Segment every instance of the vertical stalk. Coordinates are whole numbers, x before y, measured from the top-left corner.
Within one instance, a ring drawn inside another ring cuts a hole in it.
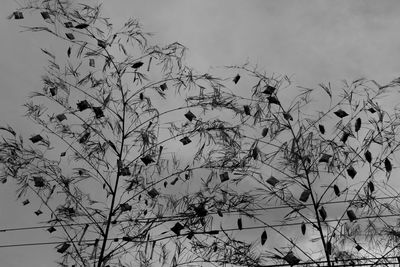
[[[101,250],[98,261],[97,267],[102,267],[107,241],[109,235],[110,227],[112,219],[114,207],[118,189],[120,176],[119,167],[117,167],[118,171],[117,170],[117,175],[114,187],[112,194],[112,198],[109,212],[107,220],[106,228],[105,232],[103,236],[103,241]],[[118,161],[122,162],[123,150],[125,138],[125,128],[126,106],[126,102],[121,80],[121,74],[115,63],[112,59],[108,51],[105,49],[107,55],[110,59],[112,64],[117,72],[118,78],[117,85],[121,94],[122,101],[123,105],[122,110],[122,129],[121,142],[120,151],[118,157]]]
[[[327,250],[327,246],[322,228],[320,217],[318,214],[318,204],[311,189],[312,187],[311,181],[309,175],[308,168],[306,167],[304,159],[300,152],[300,146],[289,120],[287,120],[287,122],[297,149],[301,159],[302,166],[305,172],[308,188],[309,189],[311,193],[310,193],[314,210],[317,221],[318,229],[319,233],[323,246],[328,266],[329,267],[331,267],[330,256]],[[287,113],[284,109],[281,104],[279,104],[280,108],[281,108],[282,112]]]

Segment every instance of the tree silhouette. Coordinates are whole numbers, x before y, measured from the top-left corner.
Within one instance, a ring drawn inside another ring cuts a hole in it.
[[[243,142],[248,139],[248,160],[249,171],[245,174],[251,178],[258,193],[252,195],[258,200],[259,210],[269,211],[258,215],[250,214],[252,228],[265,226],[266,230],[260,234],[261,246],[268,242],[267,237],[273,234],[274,245],[262,255],[279,265],[340,266],[385,266],[389,263],[397,263],[398,245],[398,222],[395,218],[399,215],[398,202],[398,193],[395,187],[396,181],[391,182],[394,161],[399,149],[398,135],[399,131],[399,118],[397,108],[389,105],[383,106],[378,103],[388,103],[387,95],[394,94],[393,88],[399,86],[398,79],[382,87],[374,81],[359,79],[349,83],[345,82],[340,94],[335,94],[330,85],[319,84],[319,90],[299,87],[300,93],[292,98],[288,92],[293,86],[287,77],[270,77],[247,65],[232,68],[249,77],[252,85],[252,98],[243,101],[245,117],[242,124],[252,124],[258,135],[246,133],[242,135]],[[241,212],[246,215],[246,209]]]
[[[225,68],[228,78],[221,78],[208,74],[198,74],[183,62],[185,47],[177,42],[164,46],[154,45],[136,20],[131,19],[116,31],[109,20],[101,17],[101,7],[56,0],[31,2],[13,13],[10,18],[23,19],[26,11],[42,17],[43,25],[26,27],[33,32],[44,31],[60,40],[63,54],[41,49],[50,60],[41,90],[32,94],[32,101],[25,104],[27,117],[41,128],[27,139],[10,127],[1,127],[5,134],[0,146],[3,184],[11,177],[18,185],[18,197],[23,199],[23,205],[40,205],[33,213],[48,218],[45,224],[49,233],[63,238],[56,248],[61,257],[60,266],[162,266],[218,265],[233,266],[352,266],[384,265],[395,261],[398,253],[397,192],[390,180],[399,143],[397,139],[399,120],[398,110],[378,104],[382,98],[400,83],[396,80],[384,86],[362,79],[344,85],[339,95],[328,85],[320,84],[318,89],[295,87],[287,76],[269,76],[248,64]]]

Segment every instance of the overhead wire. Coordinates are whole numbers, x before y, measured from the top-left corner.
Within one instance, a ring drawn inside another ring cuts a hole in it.
[[[241,229],[235,228],[228,228],[222,230],[228,232],[248,230],[261,229],[279,227],[299,225],[303,222],[293,222],[295,223],[281,224],[275,224],[255,226],[241,227]],[[0,245],[0,248],[10,247],[25,246],[35,245],[58,244],[64,243],[67,241],[61,241],[57,242],[42,242],[24,243],[5,245]],[[49,226],[38,226],[36,227],[14,228],[4,229],[0,231],[0,232],[21,230],[38,229],[47,227]],[[193,234],[206,234],[211,231],[221,231],[213,229],[215,230],[210,230],[203,232],[196,232]],[[378,216],[370,216],[366,217],[357,218],[360,219],[375,218]],[[400,214],[392,214],[394,215],[380,216],[383,217],[390,217],[399,216]],[[123,239],[120,237],[111,238],[106,240],[114,240]],[[95,240],[82,240],[82,242],[92,242]],[[142,240],[136,240],[132,240],[132,242],[142,242]],[[181,237],[190,234],[189,233],[181,234]],[[336,221],[338,220],[327,220],[324,222]],[[85,225],[85,222],[80,224],[73,224],[76,225]],[[62,225],[66,227],[70,225]],[[60,226],[52,226],[55,227],[62,227]],[[165,240],[165,237],[160,238]],[[148,241],[154,241],[153,239]],[[349,220],[348,218],[344,220]],[[383,234],[378,234],[381,235]],[[172,237],[174,236],[169,236]],[[155,240],[156,241],[159,239]]]
[[[171,221],[180,220],[189,217],[194,214],[179,214],[181,215],[161,216],[151,217],[139,219],[125,219],[114,221],[115,223],[130,222],[146,222],[152,220],[161,220]],[[21,231],[25,230],[44,229],[51,227],[60,227],[62,226],[51,224],[46,224],[48,225],[36,226],[21,227],[7,228],[0,228],[0,233],[4,232]],[[280,206],[262,208],[246,209],[246,212],[255,211],[260,211],[280,209],[290,209],[290,207],[285,205]],[[385,214],[387,215],[371,216],[357,217],[357,220],[362,219],[367,219],[393,217],[399,216],[400,214]],[[271,225],[271,227],[290,226],[297,225],[301,225],[303,222],[296,222],[294,223],[287,223],[277,224]],[[81,223],[75,223],[65,224],[63,225],[69,227],[73,226],[90,225],[95,224],[92,222],[83,222]],[[328,205],[332,204],[347,203],[351,201],[331,201],[333,202],[319,203],[322,205]],[[239,210],[235,210],[237,211],[221,212],[224,214],[230,214],[243,213]],[[392,199],[398,197],[382,197],[380,198],[375,198],[375,200]],[[324,221],[326,222],[332,222],[339,221],[339,219],[333,219],[329,220]],[[216,215],[218,212],[210,212],[209,215]],[[303,206],[310,206],[313,204],[306,204]],[[97,223],[104,223],[105,221],[101,222],[97,220]],[[307,222],[304,222],[306,224],[311,224]],[[350,220],[345,218],[344,220]],[[365,199],[359,200],[361,201]]]

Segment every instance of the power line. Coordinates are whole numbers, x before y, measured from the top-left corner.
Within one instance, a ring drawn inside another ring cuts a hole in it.
[[[381,258],[383,257],[367,257],[363,258],[343,259],[332,260],[331,263],[334,263],[334,267],[357,266],[377,266],[377,263],[360,263],[361,261],[384,260],[383,264],[400,264],[399,257],[391,256]],[[25,243],[4,245],[0,245],[0,248],[6,248],[27,246],[31,246],[54,245],[59,245],[65,243],[69,243],[71,242],[56,241],[51,242],[43,242]],[[298,266],[304,265],[313,266],[321,266],[318,264],[324,264],[329,262],[325,260],[326,261],[315,261],[299,262]],[[257,265],[257,267],[275,267],[292,266],[296,266],[288,263],[283,263],[281,264]],[[80,242],[82,243],[89,243],[98,241],[94,239],[95,240],[86,240]],[[149,242],[146,240],[132,240],[129,242]],[[108,238],[107,240],[119,241],[122,238]],[[396,261],[387,261],[389,260],[396,259]]]
[[[145,218],[141,219],[130,219],[116,220],[115,223],[132,222],[148,222],[154,220],[158,222],[167,221],[172,221],[181,220],[187,218],[193,214],[182,214],[180,215],[162,216]],[[73,226],[89,225],[96,224],[93,222],[88,222],[86,223],[75,223],[59,225],[54,225],[32,226],[28,227],[6,228],[0,229],[0,233],[3,232],[21,231],[25,230],[44,229],[51,227],[60,227],[64,226],[68,227]],[[261,211],[279,209],[286,209],[291,207],[285,205],[283,206],[270,207],[250,209],[246,209],[246,211]],[[386,215],[378,215],[372,216],[358,217],[357,220],[378,218],[393,217],[399,216],[400,214],[388,214]],[[277,224],[266,226],[266,228],[273,227],[283,227],[288,226],[301,225],[303,222],[296,222],[290,223]],[[321,205],[325,205],[343,203],[348,203],[352,201],[331,201],[333,202],[320,203]],[[221,212],[224,214],[230,214],[243,213],[239,210],[237,211],[233,211]],[[396,197],[383,197],[379,198],[375,198],[375,200],[389,199],[398,198]],[[331,220],[326,220],[325,223],[340,221],[339,219],[333,219]],[[218,212],[210,212],[209,215],[216,215]],[[314,222],[304,222],[305,224],[310,224]],[[342,220],[348,221],[350,219],[343,218]],[[310,206],[313,204],[306,204],[303,206]],[[96,222],[97,223],[105,223],[106,221]]]
[[[261,229],[278,227],[285,226],[301,225],[303,223],[291,223],[289,224],[265,225],[257,226],[242,227],[241,229],[235,228],[231,228],[223,229],[223,231],[228,232],[239,231],[248,230]],[[5,245],[0,245],[0,248],[14,247],[25,246],[46,245],[51,244],[58,244],[65,243],[65,241],[62,241],[58,242],[44,242],[28,243],[24,243]],[[209,231],[201,232],[195,232],[192,234],[207,234],[208,232],[217,231],[221,231],[219,230],[207,230]],[[116,242],[117,242],[124,239],[122,238],[110,238],[106,240],[112,240]],[[129,239],[129,242],[148,242],[146,241]],[[96,240],[85,240],[81,242],[87,243],[89,242],[93,242]],[[190,232],[183,234],[179,235],[181,236],[185,236],[190,234]],[[370,217],[363,217],[366,218],[376,218],[376,216],[372,216]],[[389,215],[392,216],[399,216],[400,214],[396,214],[394,215]],[[151,242],[153,241],[157,241],[158,239],[154,240],[147,240]],[[171,238],[175,236],[175,235],[171,236],[169,237]],[[338,221],[336,220],[329,220],[332,221]],[[62,227],[60,226],[53,226],[56,227]],[[165,237],[164,237],[160,239],[165,239]],[[344,220],[348,220],[350,219],[346,219]],[[62,226],[66,226],[68,225],[64,225]],[[361,219],[363,218],[358,218]],[[330,221],[325,221],[328,222]]]
[[[52,241],[50,242],[40,242],[24,243],[10,244],[4,245],[0,245],[0,248],[23,247],[24,246],[33,246],[52,245],[57,245],[65,243],[70,243],[72,242],[64,241]],[[98,240],[94,239],[92,240],[83,240],[79,243],[90,243],[95,242]],[[123,239],[121,238],[109,238],[106,240],[112,240],[117,242]],[[145,240],[130,240],[130,242],[148,242]],[[99,241],[103,241],[105,239],[98,239]]]

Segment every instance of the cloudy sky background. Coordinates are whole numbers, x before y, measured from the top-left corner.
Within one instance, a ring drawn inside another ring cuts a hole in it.
[[[144,26],[145,30],[155,33],[156,40],[161,44],[177,41],[189,47],[187,63],[202,72],[212,72],[215,67],[239,64],[249,61],[269,73],[285,74],[292,77],[293,83],[306,87],[316,87],[319,82],[330,82],[338,87],[343,79],[353,80],[362,77],[385,83],[400,75],[400,39],[397,34],[400,27],[400,4],[397,0],[387,1],[343,1],[321,0],[294,1],[260,1],[214,0],[191,1],[176,0],[162,1],[110,0],[103,4],[105,16],[110,18],[113,24],[119,25],[130,17],[138,18]],[[0,20],[1,49],[0,54],[0,124],[9,124],[18,129],[27,131],[27,125],[22,117],[24,111],[21,107],[29,92],[41,88],[40,78],[47,60],[40,52],[41,47],[53,49],[52,44],[32,33],[20,33],[19,23],[5,18],[19,5],[11,0],[4,0],[1,5]],[[0,266],[17,267],[21,266],[46,267],[54,266],[55,253],[51,246],[35,247],[0,248]],[[31,209],[16,201],[10,186],[0,186],[0,228],[36,226],[36,218]],[[47,241],[49,236],[42,230],[6,233],[0,233],[0,245],[30,242]]]

